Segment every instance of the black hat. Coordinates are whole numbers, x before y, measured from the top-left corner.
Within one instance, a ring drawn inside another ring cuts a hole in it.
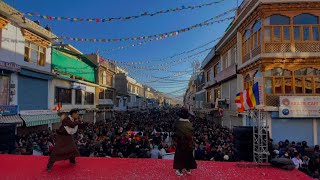
[[[75,113],[78,113],[79,111],[79,109],[77,108],[73,108],[75,109],[71,109],[69,113],[71,115]]]

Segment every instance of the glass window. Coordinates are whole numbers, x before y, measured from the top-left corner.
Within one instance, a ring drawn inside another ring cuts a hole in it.
[[[267,95],[268,94],[273,94],[273,90],[272,85],[273,79],[271,78],[265,78],[265,84],[266,82],[265,86]]]
[[[31,43],[27,41],[25,41],[25,48],[24,61],[29,62],[36,64],[40,66],[45,66],[46,61],[45,60],[46,56],[45,55],[45,48],[39,46],[33,43]]]
[[[303,27],[303,40],[305,41],[309,41],[310,39],[310,28],[308,27]]]
[[[261,29],[261,21],[259,20],[254,24],[253,29],[253,31],[254,33]]]
[[[211,92],[209,91],[207,91],[207,101],[208,103],[211,102]]]
[[[319,20],[318,22],[318,17],[314,15],[310,14],[301,14],[299,15],[294,17],[293,19],[293,23],[296,24],[318,24]]]
[[[278,42],[282,41],[281,40],[280,27],[274,27],[273,30],[273,34],[274,32],[273,37],[274,38],[273,41]]]
[[[267,17],[264,21],[264,25],[289,25],[290,23],[290,18],[286,16],[280,15],[274,15]]]
[[[295,93],[298,94],[302,94],[303,92],[303,78],[299,77],[296,77],[295,80]]]
[[[313,92],[313,85],[312,78],[305,78],[305,82],[304,80],[305,84],[304,88],[305,86],[305,94],[312,94]]]
[[[207,81],[208,83],[211,79],[211,68],[208,72],[207,70]]]
[[[265,42],[270,42],[271,40],[271,29],[267,27],[264,29],[264,34]]]
[[[319,37],[319,28],[317,27],[312,27],[312,32],[313,36],[312,40],[315,41],[319,41],[320,40]]]
[[[316,94],[320,94],[320,77],[318,78],[314,78],[315,86],[315,92]]]
[[[290,41],[290,28],[288,27],[283,27],[283,34],[284,38],[283,36],[284,41]]]
[[[82,104],[82,91],[80,90],[75,90],[75,104]]]
[[[109,90],[106,90],[105,93],[105,98],[108,99],[113,99],[113,91]]]
[[[89,105],[93,105],[94,103],[94,93],[90,92],[85,92],[85,104]]]
[[[99,99],[104,99],[104,89],[101,89],[100,87],[99,92]]]
[[[275,89],[275,94],[282,94],[283,90],[282,92],[283,87],[282,89],[283,85],[282,84],[282,78],[280,77],[278,78],[274,78],[275,83],[274,81],[275,88],[274,91]]]
[[[301,39],[300,31],[300,27],[294,27],[294,40],[296,41],[300,41]]]
[[[293,83],[292,78],[285,78],[285,93],[288,94],[293,94]]]
[[[55,103],[70,104],[72,103],[72,91],[71,89],[56,87],[55,90]]]
[[[107,84],[107,78],[106,71],[103,71],[102,76],[102,84],[105,85]]]
[[[251,32],[250,34],[250,30],[246,30],[245,34],[245,38],[246,40],[250,38]]]
[[[0,105],[4,106],[7,105],[8,105],[9,95],[9,83],[10,85],[9,77],[7,76],[0,75]]]

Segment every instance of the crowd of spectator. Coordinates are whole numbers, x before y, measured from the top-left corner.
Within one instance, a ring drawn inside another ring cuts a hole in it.
[[[295,166],[295,168],[300,170],[308,174],[312,177],[317,178],[319,178],[320,166],[320,152],[319,145],[317,145],[313,147],[309,147],[306,141],[298,142],[293,142],[295,141],[290,142],[289,140],[284,140],[286,141],[281,141],[276,144],[270,143],[272,146],[270,150],[270,158],[282,158],[291,159]]]
[[[107,157],[130,158],[160,158],[166,154],[175,152],[174,133],[174,129],[173,125],[175,121],[179,119],[177,115],[177,109],[172,109],[168,110],[157,110],[145,112],[116,112],[113,118],[104,122],[99,122],[95,124],[87,123],[80,126],[78,132],[75,137],[81,156],[92,157]],[[197,160],[226,161],[235,161],[232,130],[202,119],[190,116],[190,119],[194,126],[194,155]],[[35,132],[19,137],[17,141],[17,153],[20,154],[48,155],[54,146],[55,131],[45,130],[47,131]]]

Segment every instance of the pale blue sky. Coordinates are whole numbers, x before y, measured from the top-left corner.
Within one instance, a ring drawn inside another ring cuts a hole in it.
[[[63,36],[85,38],[116,38],[142,36],[163,33],[183,28],[199,23],[233,8],[237,7],[237,0],[225,0],[224,2],[199,9],[168,13],[151,17],[143,17],[138,19],[126,21],[116,21],[108,23],[69,22],[67,21],[52,21],[40,19],[42,26],[49,25],[57,36]],[[99,18],[138,15],[144,12],[153,12],[181,6],[198,5],[220,0],[156,0],[152,1],[148,0],[62,0],[47,1],[43,0],[34,0],[30,1],[20,0],[6,0],[4,1],[22,12],[36,12],[40,14],[47,15],[68,17]],[[64,42],[71,44],[84,53],[98,52],[106,58],[126,62],[134,62],[150,60],[158,60],[182,52],[190,50],[222,36],[230,21],[225,22],[201,28],[180,34],[176,37],[172,37],[159,41],[154,41],[138,46],[122,50],[107,52],[103,51],[112,49],[137,43],[137,41],[117,42],[107,43],[77,42],[64,40]],[[176,91],[173,96],[178,96],[182,94],[187,85],[187,81],[192,72],[182,74],[182,75],[172,72],[143,70],[138,72],[134,72],[135,69],[129,67],[129,73],[141,82],[162,81],[160,82],[147,83],[158,90],[164,92],[171,92]],[[169,71],[185,71],[191,69],[191,62],[195,60],[201,62],[209,51],[205,52],[179,63],[172,63],[166,66]],[[214,42],[198,50],[160,62],[155,62],[133,66],[152,66],[176,60],[197,53],[213,46]],[[169,77],[177,74],[178,77],[160,80],[155,77]],[[225,17],[234,16],[233,12]],[[30,18],[35,20],[38,18]]]

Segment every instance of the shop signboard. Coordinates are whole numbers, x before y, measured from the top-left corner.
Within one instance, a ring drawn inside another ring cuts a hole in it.
[[[280,96],[280,100],[279,115],[280,118],[319,118],[320,116],[320,96]]]
[[[17,65],[16,63],[10,62],[0,61],[0,69],[11,70],[9,71],[20,72],[21,70],[21,66]]]
[[[3,116],[12,115],[17,115],[19,110],[18,106],[17,105],[14,105],[10,106],[0,106],[0,115],[5,115]]]

